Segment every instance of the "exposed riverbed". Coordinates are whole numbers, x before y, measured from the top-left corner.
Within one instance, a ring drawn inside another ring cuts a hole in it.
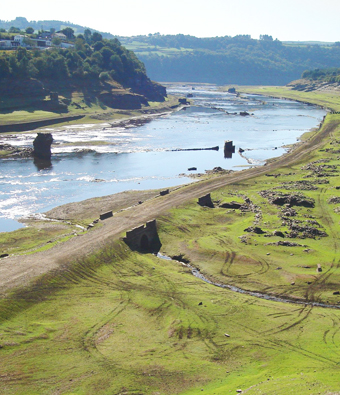
[[[168,93],[184,95],[193,94],[193,106],[174,113],[115,127],[108,123],[57,128],[51,130],[55,141],[52,147],[53,158],[50,166],[44,169],[34,163],[32,159],[0,159],[0,231],[10,231],[19,227],[18,218],[44,212],[58,205],[133,189],[150,189],[167,187],[195,181],[182,173],[202,173],[217,166],[231,170],[239,170],[245,167],[262,165],[266,159],[282,155],[286,150],[284,146],[295,143],[300,135],[318,125],[325,114],[324,110],[316,107],[290,101],[250,95],[240,97],[219,91],[213,86],[196,86],[194,91],[190,86],[179,86],[168,89]],[[26,147],[31,147],[36,133],[26,133],[14,136],[0,136],[0,142]],[[225,140],[233,140],[237,152],[229,159],[224,159],[223,146]],[[214,147],[219,146],[219,150],[182,151],[185,149]],[[246,116],[239,116],[244,111],[254,115]],[[238,152],[239,148],[245,149],[241,156]],[[196,172],[187,170],[196,166]]]

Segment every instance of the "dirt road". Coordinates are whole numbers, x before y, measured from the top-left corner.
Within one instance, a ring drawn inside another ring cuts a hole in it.
[[[112,217],[103,221],[103,226],[80,236],[75,237],[48,250],[25,256],[11,256],[0,260],[0,293],[4,294],[8,290],[16,287],[28,285],[34,278],[47,272],[59,268],[65,264],[79,257],[90,254],[109,242],[117,239],[122,236],[124,231],[143,224],[147,221],[155,218],[170,209],[191,199],[195,199],[205,194],[230,184],[250,179],[301,160],[311,152],[321,146],[325,138],[337,127],[338,123],[329,123],[308,140],[300,144],[289,153],[263,166],[245,170],[195,183],[180,188],[165,196],[153,198],[142,204],[116,214]]]

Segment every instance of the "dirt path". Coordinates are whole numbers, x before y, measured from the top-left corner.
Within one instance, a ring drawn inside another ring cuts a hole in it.
[[[205,194],[230,184],[250,179],[302,160],[307,155],[321,146],[325,138],[337,127],[338,123],[330,123],[308,140],[300,144],[289,153],[263,166],[245,170],[199,182],[182,187],[165,196],[151,199],[142,204],[116,214],[111,218],[104,221],[102,227],[73,238],[46,251],[24,256],[12,256],[0,260],[0,293],[4,293],[11,288],[28,285],[34,278],[51,270],[59,268],[65,264],[82,256],[90,254],[106,244],[121,237],[125,231],[142,224],[162,214],[171,208],[179,205],[191,199],[195,199]]]

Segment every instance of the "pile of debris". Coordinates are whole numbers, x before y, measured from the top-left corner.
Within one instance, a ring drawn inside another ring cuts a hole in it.
[[[333,173],[338,173],[337,169],[337,165],[318,165],[316,164],[321,162],[319,161],[326,162],[328,161],[324,159],[321,160],[314,162],[312,162],[302,167],[301,166],[301,170],[307,170],[313,172],[309,175],[305,177],[308,177],[306,178],[315,176],[318,177],[334,176],[337,175]]]
[[[318,188],[315,184],[314,182],[303,180],[299,181],[295,181],[286,182],[282,183],[280,187],[276,187],[275,189],[279,189],[283,188],[287,190],[317,190]]]
[[[287,194],[280,192],[275,192],[272,190],[265,190],[259,192],[260,196],[264,198],[268,199],[269,203],[281,206],[286,205],[289,207],[294,206],[300,206],[313,208],[315,204],[314,199],[307,197],[300,193],[294,194]]]
[[[288,241],[277,241],[279,242],[269,243],[264,244],[267,245],[273,245],[278,246],[293,247],[297,247],[295,246],[302,247],[308,247],[305,245],[303,245],[296,243]]]
[[[340,202],[340,197],[336,196],[331,197],[328,201],[328,204],[339,204]]]
[[[287,235],[287,237],[292,238],[302,238],[300,239],[310,238],[314,239],[317,237],[328,237],[327,233],[313,226],[312,225],[309,221],[307,225],[305,225],[300,221],[295,220],[293,221],[286,221],[286,224],[290,230],[290,231]]]

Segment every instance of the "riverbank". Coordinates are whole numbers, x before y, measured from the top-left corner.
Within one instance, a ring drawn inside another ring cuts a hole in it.
[[[339,201],[340,172],[337,166],[340,152],[340,115],[328,114],[321,128],[311,133],[289,153],[263,166],[223,175],[170,190],[168,195],[160,196],[159,191],[125,193],[59,207],[48,213],[51,218],[61,221],[87,222],[97,216],[97,209],[112,209],[113,216],[99,222],[85,232],[80,229],[67,242],[55,244],[53,248],[33,254],[8,257],[0,260],[1,293],[0,314],[1,377],[4,393],[83,393],[170,394],[193,395],[233,394],[239,392],[284,395],[290,392],[301,395],[338,392],[339,310],[317,307],[318,303],[339,306]],[[191,269],[173,261],[163,261],[153,255],[131,251],[121,239],[127,231],[156,217],[162,254],[183,259],[213,282],[247,290],[248,295],[207,284],[191,275]],[[280,303],[251,296],[255,291],[285,299],[306,300],[307,304]],[[197,198],[211,192],[214,209],[197,205]]]
[[[49,111],[34,109],[34,108],[25,110],[25,106],[21,109],[6,110],[0,111],[0,133],[10,133],[31,131],[43,128],[47,126],[56,127],[78,125],[80,119],[82,124],[93,124],[107,122],[119,123],[129,119],[135,119],[140,117],[158,115],[156,114],[172,111],[182,106],[178,101],[177,97],[170,96],[166,98],[164,102],[149,102],[149,106],[144,106],[140,109],[113,109],[105,106],[95,105],[93,103],[89,106],[85,105],[82,95],[78,94],[73,96],[73,101],[74,105],[69,108],[66,114],[61,112],[56,118],[56,113]]]
[[[247,169],[218,177],[214,177],[181,187],[165,197],[152,199],[141,205],[135,205],[126,211],[120,212],[111,219],[104,221],[89,232],[81,233],[81,237],[68,237],[68,241],[64,243],[57,243],[51,248],[25,257],[24,263],[21,257],[11,256],[2,261],[2,283],[0,287],[1,291],[17,286],[23,283],[26,284],[37,275],[59,267],[58,262],[67,262],[72,255],[72,260],[95,251],[100,245],[108,240],[118,239],[122,232],[161,215],[167,210],[205,193],[211,192],[225,186],[250,180],[280,168],[282,166],[286,167],[307,157],[324,142],[328,135],[334,134],[338,126],[337,115],[328,115],[327,120],[321,129],[313,134],[301,144],[297,145],[293,150],[279,158],[273,160],[265,166]],[[58,218],[69,219],[74,223],[86,228],[95,218],[88,215],[89,212],[85,209],[83,214],[78,214],[72,217],[72,205],[65,205],[63,214],[63,208],[59,208]],[[101,198],[95,199],[97,207],[101,207]],[[25,229],[20,230],[24,235]],[[104,204],[103,208],[108,209]],[[133,217],[129,211],[133,212]],[[79,235],[79,231],[74,234]]]
[[[155,103],[149,107],[134,111],[126,110],[112,110],[100,113],[95,113],[91,115],[79,115],[34,121],[4,125],[0,125],[0,133],[11,135],[26,131],[34,133],[43,132],[49,125],[48,132],[51,133],[65,127],[69,128],[73,127],[77,129],[87,125],[88,129],[96,128],[98,124],[105,124],[109,127],[128,127],[146,122],[154,118],[165,115],[174,111],[178,111],[185,107],[179,103],[177,97],[170,96],[164,103]],[[22,148],[8,144],[4,144],[0,146],[0,158],[14,158],[27,156],[26,148]]]

